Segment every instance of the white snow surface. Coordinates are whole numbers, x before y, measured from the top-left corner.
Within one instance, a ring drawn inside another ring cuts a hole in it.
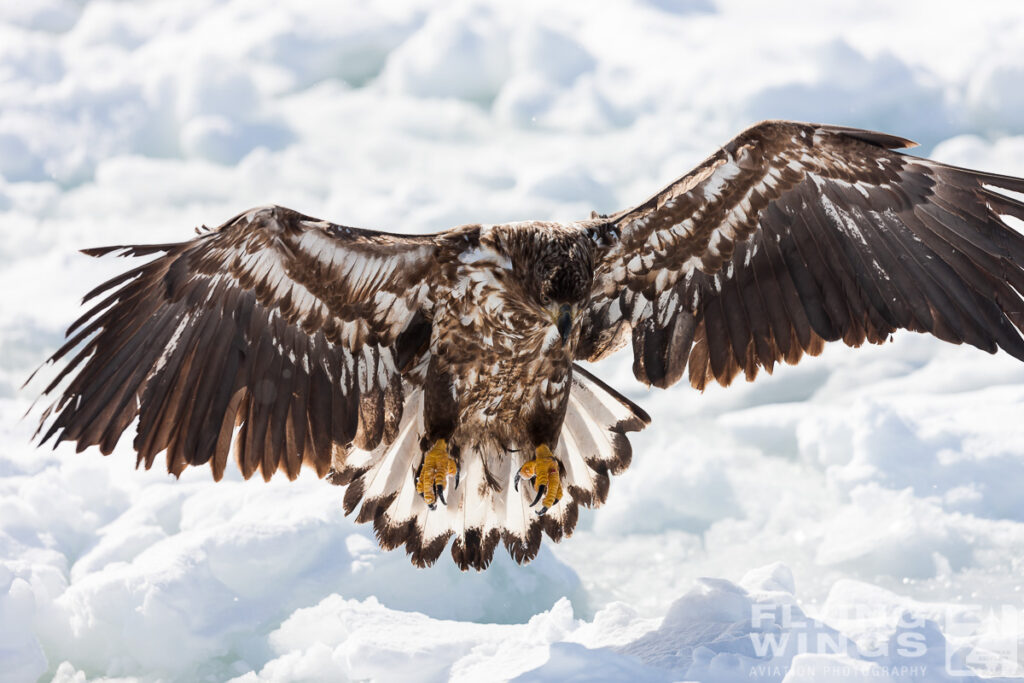
[[[234,472],[215,485],[205,469],[174,479],[161,471],[136,471],[128,437],[111,456],[32,446],[35,417],[22,418],[42,384],[20,389],[29,372],[57,347],[84,291],[128,267],[126,260],[82,257],[82,246],[176,241],[256,204],[276,203],[349,225],[423,233],[467,222],[579,218],[637,203],[759,118],[792,118],[879,129],[923,142],[919,154],[997,172],[1024,176],[1024,13],[1018,0],[976,2],[637,0],[601,2],[364,0],[360,2],[34,0],[0,5],[0,680],[284,681],[357,680],[947,681],[1020,676],[1024,640],[1024,365],[1001,353],[993,356],[904,332],[882,348],[829,347],[823,356],[728,389],[647,391],[632,378],[628,350],[591,369],[650,411],[654,425],[635,437],[633,467],[613,480],[607,505],[582,514],[577,533],[520,568],[501,551],[486,573],[460,573],[446,554],[431,570],[414,569],[402,552],[380,552],[369,528],[342,515],[342,491],[305,474],[297,481],[245,482]]]

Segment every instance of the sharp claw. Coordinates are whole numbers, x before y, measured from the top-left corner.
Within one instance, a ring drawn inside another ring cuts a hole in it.
[[[531,508],[538,503],[542,499],[545,494],[547,490],[547,486],[543,484],[538,488],[536,497],[530,505]],[[548,508],[544,507],[543,510],[545,510]]]
[[[444,496],[444,490],[443,486],[439,485],[435,485],[434,490],[436,498],[443,504],[446,506],[447,504],[446,500]]]
[[[538,516],[542,516],[546,513],[549,508],[547,506],[543,506],[537,510],[537,514]]]
[[[437,502],[428,504],[428,509],[431,510],[436,510],[436,503]]]
[[[454,482],[454,488],[457,489],[459,485],[461,469],[461,465],[458,461],[456,464],[456,470]]]
[[[519,484],[521,477],[520,473],[517,472],[514,478],[514,487],[515,491],[519,491]]]

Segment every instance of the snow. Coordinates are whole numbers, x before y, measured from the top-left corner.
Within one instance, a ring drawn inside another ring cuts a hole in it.
[[[502,553],[484,574],[458,572],[446,555],[433,569],[415,570],[403,554],[378,550],[371,529],[343,517],[340,491],[306,473],[295,482],[245,482],[233,471],[215,485],[206,471],[186,472],[178,482],[160,471],[136,472],[128,438],[110,456],[31,447],[34,418],[22,419],[42,384],[19,388],[33,368],[57,347],[84,291],[128,266],[124,259],[86,259],[78,247],[186,239],[195,225],[215,225],[251,206],[275,203],[350,225],[423,233],[467,222],[582,218],[639,202],[758,118],[787,117],[879,129],[920,141],[923,155],[1001,173],[1024,175],[1024,16],[1016,0],[970,5],[928,2],[752,3],[735,0],[625,0],[569,3],[394,0],[344,4],[237,0],[129,3],[40,0],[0,7],[0,680],[442,680],[949,681],[1024,674],[1024,420],[1024,364],[904,333],[882,348],[840,349],[730,389],[645,391],[632,377],[628,352],[590,369],[650,411],[654,425],[633,439],[635,459],[599,511],[583,511],[577,533],[520,568]]]

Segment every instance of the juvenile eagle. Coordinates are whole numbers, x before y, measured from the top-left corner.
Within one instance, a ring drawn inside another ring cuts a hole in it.
[[[41,421],[42,440],[71,441],[109,453],[135,419],[137,463],[149,468],[162,451],[171,474],[208,462],[219,481],[232,450],[243,475],[296,477],[303,463],[346,489],[343,506],[361,522],[372,522],[382,548],[404,547],[416,565],[431,565],[454,535],[451,554],[460,568],[486,568],[500,540],[519,563],[535,557],[544,532],[556,541],[574,530],[580,505],[598,506],[608,494],[609,476],[628,467],[632,451],[625,435],[650,423],[644,411],[574,363],[599,360],[631,340],[637,380],[664,388],[687,376],[695,389],[744,377],[821,352],[825,341],[882,343],[900,328],[1024,359],[1024,239],[1002,217],[1024,218],[1024,202],[998,191],[1024,192],[1024,180],[964,169],[891,151],[914,143],[884,133],[775,120],[747,129],[692,171],[635,208],[568,224],[534,221],[499,225],[466,225],[433,235],[398,235],[340,226],[276,206],[249,210],[185,243],[88,249],[88,254],[159,255],[86,294],[98,302],[68,329],[69,339],[49,361],[75,354],[43,394],[59,393]]]

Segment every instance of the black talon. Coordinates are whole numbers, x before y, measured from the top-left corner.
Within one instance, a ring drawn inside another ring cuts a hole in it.
[[[454,489],[457,489],[459,485],[461,469],[461,465],[459,461],[456,464],[456,470],[454,482]]]
[[[530,505],[531,508],[538,503],[543,497],[547,490],[547,486],[543,484],[538,488],[536,497]],[[543,509],[544,510],[548,509],[545,506]]]
[[[542,516],[546,513],[549,508],[546,506],[542,506],[539,510],[538,508],[537,514],[538,516]]]
[[[445,497],[443,492],[444,490],[442,485],[435,485],[434,490],[436,498],[440,500],[440,502],[446,506],[447,504]]]
[[[431,510],[436,510],[436,503],[437,502],[428,504],[428,509]]]
[[[424,464],[423,460],[421,458],[421,461],[414,474],[414,481],[418,481]]]
[[[519,488],[519,484],[521,477],[520,473],[518,472],[517,472],[514,478],[514,488],[518,493]]]

